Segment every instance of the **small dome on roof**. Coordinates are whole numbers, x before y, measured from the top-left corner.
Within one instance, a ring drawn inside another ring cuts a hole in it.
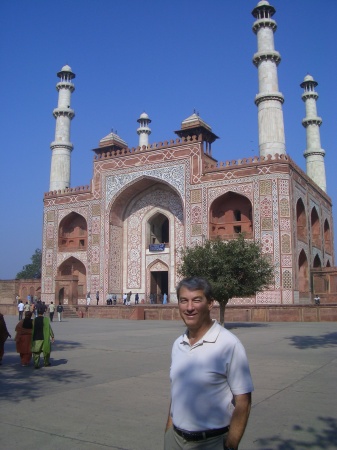
[[[64,65],[61,70],[61,71],[65,72],[64,71],[68,72],[72,72],[72,70],[70,66],[68,65]]]
[[[145,120],[149,123],[151,123],[152,122],[147,113],[145,112],[143,112],[140,116],[138,120],[137,118],[137,122],[140,123],[144,120]]]
[[[314,81],[314,78],[309,74],[305,76],[304,81]]]
[[[268,1],[266,0],[261,0],[257,5],[257,7],[264,6],[268,6],[270,5]]]

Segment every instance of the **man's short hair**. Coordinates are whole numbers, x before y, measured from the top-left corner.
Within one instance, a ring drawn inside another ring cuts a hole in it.
[[[178,301],[179,301],[179,296],[181,288],[184,287],[189,290],[192,291],[201,290],[204,294],[207,300],[207,301],[211,301],[213,298],[212,288],[210,284],[206,279],[199,277],[186,277],[179,282],[176,288],[176,292]]]

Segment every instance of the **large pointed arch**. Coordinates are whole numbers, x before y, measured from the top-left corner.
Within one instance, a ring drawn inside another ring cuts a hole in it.
[[[210,207],[210,212],[209,235],[210,239],[218,237],[225,239],[233,239],[240,233],[244,233],[247,238],[253,238],[252,215],[252,204],[248,198],[240,194],[231,191],[230,190],[213,201]]]
[[[316,207],[313,207],[311,211],[311,218],[310,216],[311,222],[311,230],[312,242],[313,246],[320,248],[322,244],[320,230],[320,223],[318,213]]]
[[[87,249],[87,240],[88,236],[87,229],[87,222],[83,216],[75,212],[71,212],[60,221],[58,232],[58,243],[59,251],[78,251]]]
[[[330,226],[328,221],[327,218],[324,222],[324,248],[326,253],[330,255],[331,255],[332,251],[331,234]]]
[[[167,264],[170,268],[174,266],[177,259],[175,248],[180,248],[183,244],[183,203],[180,195],[167,183],[142,176],[120,192],[119,196],[115,197],[109,212],[109,250],[106,263],[109,268],[108,275],[108,285],[109,292],[123,293],[130,290],[134,293],[139,292],[140,298],[149,296],[149,286],[146,276],[146,268],[149,260],[155,256],[149,248],[152,236],[156,243],[165,243],[163,254]],[[175,290],[175,276],[172,271],[169,280],[168,295]],[[150,230],[150,225],[154,225],[154,229]]]
[[[301,198],[297,201],[296,208],[297,230],[297,238],[303,242],[307,242],[308,238],[307,234],[307,224],[305,207],[302,199]]]
[[[86,287],[86,267],[81,261],[74,257],[71,257],[67,259],[58,267],[56,279],[55,297],[55,301],[67,304],[76,304],[85,299]]]
[[[299,255],[298,262],[298,271],[299,269],[298,276],[298,288],[300,293],[305,293],[309,292],[309,266],[307,256],[304,250],[302,249]]]

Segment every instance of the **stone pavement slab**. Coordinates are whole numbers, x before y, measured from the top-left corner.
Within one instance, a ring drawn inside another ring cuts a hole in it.
[[[56,338],[51,357],[52,367],[37,369],[21,367],[13,339],[6,342],[3,364],[0,368],[0,450],[28,450],[39,448],[46,450],[74,449],[89,450],[109,449],[132,450],[159,450],[163,448],[163,434],[169,406],[169,371],[171,347],[174,340],[185,329],[180,321],[137,321],[102,319],[67,319],[62,323],[52,322]],[[227,327],[242,340],[249,358],[255,387],[251,417],[239,450],[289,450],[315,449],[337,450],[336,368],[337,328],[335,323],[267,323],[231,324]],[[13,338],[17,317],[5,316],[6,321]]]

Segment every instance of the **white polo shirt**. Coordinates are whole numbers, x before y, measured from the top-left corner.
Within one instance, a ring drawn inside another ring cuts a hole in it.
[[[254,390],[248,362],[244,348],[238,338],[214,321],[213,325],[203,337],[191,347],[186,332],[174,342],[172,350],[172,359],[170,372],[171,386],[171,413],[173,424],[177,427],[189,431],[198,431],[221,428],[229,425],[234,408],[232,403],[233,395],[238,395],[248,393]]]

